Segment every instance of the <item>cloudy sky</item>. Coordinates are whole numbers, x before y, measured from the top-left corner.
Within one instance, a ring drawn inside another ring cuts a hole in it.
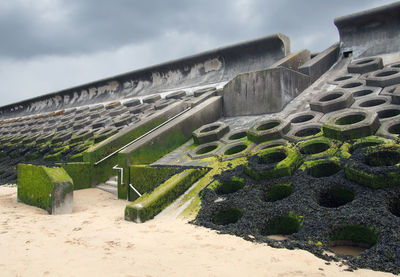
[[[311,0],[205,0],[196,1],[184,0],[107,0],[0,0],[0,106],[44,94],[125,72],[218,47],[279,32],[290,36],[292,51],[306,48],[314,52],[323,50],[340,39],[332,20],[336,17],[393,2],[382,0],[337,0],[333,1]]]

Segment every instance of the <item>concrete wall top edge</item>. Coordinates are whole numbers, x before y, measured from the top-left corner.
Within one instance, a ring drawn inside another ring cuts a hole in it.
[[[255,71],[262,67],[267,67],[272,63],[290,53],[290,42],[288,37],[279,33],[268,36],[231,45],[223,47],[152,66],[99,80],[78,86],[0,107],[0,114],[19,113],[23,111],[30,113],[34,110],[49,110],[48,107],[55,103],[58,109],[71,106],[71,99],[75,98],[75,106],[81,100],[80,105],[89,104],[106,99],[111,101],[117,99],[121,99],[127,96],[146,95],[154,89],[153,93],[158,92],[164,88],[185,87],[216,83],[228,80],[240,73],[250,71],[253,67]],[[101,87],[107,87],[112,82],[119,86],[112,93],[102,92],[102,96],[96,95],[85,98],[80,95],[75,95],[83,91],[95,90]],[[124,82],[131,82],[133,87],[130,91],[124,89]],[[89,97],[91,102],[85,103],[85,101]]]

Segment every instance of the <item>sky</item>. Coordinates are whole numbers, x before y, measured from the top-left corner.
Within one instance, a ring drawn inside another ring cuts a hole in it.
[[[192,1],[188,0],[63,0],[0,0],[0,106],[97,80],[141,68],[219,47],[277,33],[282,33],[290,37],[292,52],[302,49],[308,49],[313,52],[320,52],[339,40],[338,32],[333,23],[333,18],[394,2],[382,0],[337,0],[333,1],[311,0],[205,0]]]

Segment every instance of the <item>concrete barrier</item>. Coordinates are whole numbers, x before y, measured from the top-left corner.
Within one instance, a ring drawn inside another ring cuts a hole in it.
[[[341,52],[348,56],[351,52],[353,57],[361,57],[377,55],[386,53],[399,52],[400,50],[400,3],[397,2],[392,4],[336,18],[334,22],[338,29],[340,35],[341,45]]]
[[[228,81],[241,73],[260,70],[266,68],[287,55],[290,51],[289,38],[282,34],[276,34],[270,36],[225,47],[205,52],[195,55],[115,76],[79,86],[4,106],[0,108],[0,116],[4,118],[19,115],[33,114],[43,112],[53,111],[65,108],[97,103],[119,99],[146,95],[157,92],[170,91],[209,84],[213,84]]]

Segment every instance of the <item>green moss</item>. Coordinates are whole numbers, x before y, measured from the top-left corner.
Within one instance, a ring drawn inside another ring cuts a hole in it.
[[[71,163],[66,163],[62,164],[62,167],[68,174],[72,179],[74,184],[74,189],[77,190],[81,189],[90,188],[91,186],[91,177],[92,167],[90,163],[76,162],[69,162]]]
[[[84,156],[84,161],[92,162],[93,163],[99,160],[112,153],[118,149],[144,134],[152,129],[165,122],[165,119],[157,118],[148,121],[142,124],[131,130],[119,133],[91,147],[85,151]]]
[[[131,165],[130,168],[130,182],[141,194],[148,193],[155,189],[159,185],[165,181],[170,176],[181,170],[177,167],[163,167],[143,165]],[[129,200],[134,200],[138,198],[137,194],[131,192],[129,196]]]
[[[135,201],[127,205],[125,209],[125,220],[135,221],[139,220],[143,222],[152,218],[174,201],[202,176],[207,172],[207,169],[188,169],[173,176],[165,182],[156,188],[153,192],[144,194],[144,195]]]
[[[213,216],[213,223],[217,225],[226,225],[230,224],[235,223],[242,217],[242,211],[238,208],[232,207],[234,208],[229,208],[221,210],[216,211]]]
[[[360,169],[359,162],[353,160],[349,160],[345,167],[345,173],[347,178],[360,184],[376,189],[393,186],[400,186],[400,173],[398,169],[400,165],[398,162],[400,152],[400,148],[398,145],[388,144],[380,144],[382,145],[372,146],[366,151],[365,164],[369,165],[371,166],[371,170]],[[372,169],[376,166],[386,167],[389,166],[394,166],[394,169],[387,168],[389,170],[385,172],[377,171],[380,173],[374,174]],[[394,158],[390,155],[390,153],[395,153]]]
[[[208,186],[214,180],[214,176],[221,174],[222,171],[230,169],[233,169],[238,166],[246,163],[247,159],[244,157],[237,158],[232,160],[222,162],[218,159],[214,157],[211,157],[201,160],[209,162],[208,167],[210,170],[205,176],[200,179],[194,189],[190,190],[182,199],[181,203],[186,203],[184,202],[190,201],[190,203],[186,209],[181,213],[180,217],[186,219],[195,219],[196,216],[201,207],[201,200],[199,195],[202,189]]]
[[[217,149],[218,147],[218,145],[210,145],[199,149],[196,153],[196,155],[202,155],[213,151]]]
[[[68,159],[68,161],[73,162],[83,162],[83,154],[81,153],[77,153],[79,154],[76,154],[72,156],[71,155]]]
[[[286,183],[288,184],[276,184],[272,185],[270,189],[266,192],[264,196],[266,201],[271,202],[277,201],[285,198],[291,195],[294,191],[290,183]]]
[[[318,157],[335,155],[338,149],[337,144],[338,146],[338,143],[329,139],[323,137],[320,137],[302,142],[298,145],[298,147],[301,153],[307,155],[306,159],[314,159]]]
[[[209,188],[216,191],[217,194],[227,194],[235,192],[243,188],[245,185],[243,178],[239,178],[239,177],[234,176],[228,180],[224,180],[224,181],[217,180],[210,184]]]
[[[145,145],[135,150],[130,153],[130,164],[149,164],[156,161],[165,155],[169,153],[189,140],[191,136],[187,137],[185,136],[178,130],[174,131],[170,131],[164,136],[160,139],[150,144]]]
[[[288,213],[290,214],[273,218],[269,220],[265,226],[263,231],[263,235],[289,235],[298,232],[302,224],[302,220],[300,216],[295,215],[292,213]]]
[[[392,144],[395,142],[394,141],[380,137],[376,136],[368,136],[344,143],[340,149],[341,151],[340,156],[344,158],[349,158],[354,151],[361,148],[383,144]]]
[[[49,213],[52,213],[54,202],[58,200],[54,198],[57,190],[61,190],[64,196],[68,193],[73,190],[73,181],[63,169],[58,167],[52,168],[27,164],[18,164],[18,199],[24,203],[44,209]]]
[[[355,224],[357,225],[348,225],[341,228],[335,231],[329,238],[330,241],[338,241],[336,240],[345,241],[351,241],[357,243],[363,243],[369,245],[370,247],[374,245],[378,242],[378,236],[376,232],[375,232],[373,228],[361,225]]]
[[[305,170],[307,170],[307,173],[312,176],[317,178],[330,176],[338,172],[341,168],[340,161],[338,157],[330,157],[332,158],[327,158],[315,160],[308,161],[304,162],[300,169],[304,171]]]
[[[287,147],[283,146],[276,146],[278,147],[269,148],[261,150],[256,154],[261,159],[264,164],[277,164],[273,167],[260,170],[256,170],[251,167],[251,164],[244,164],[244,172],[248,175],[254,179],[258,180],[269,179],[286,176],[290,176],[299,165],[301,163],[302,159],[297,149]]]

